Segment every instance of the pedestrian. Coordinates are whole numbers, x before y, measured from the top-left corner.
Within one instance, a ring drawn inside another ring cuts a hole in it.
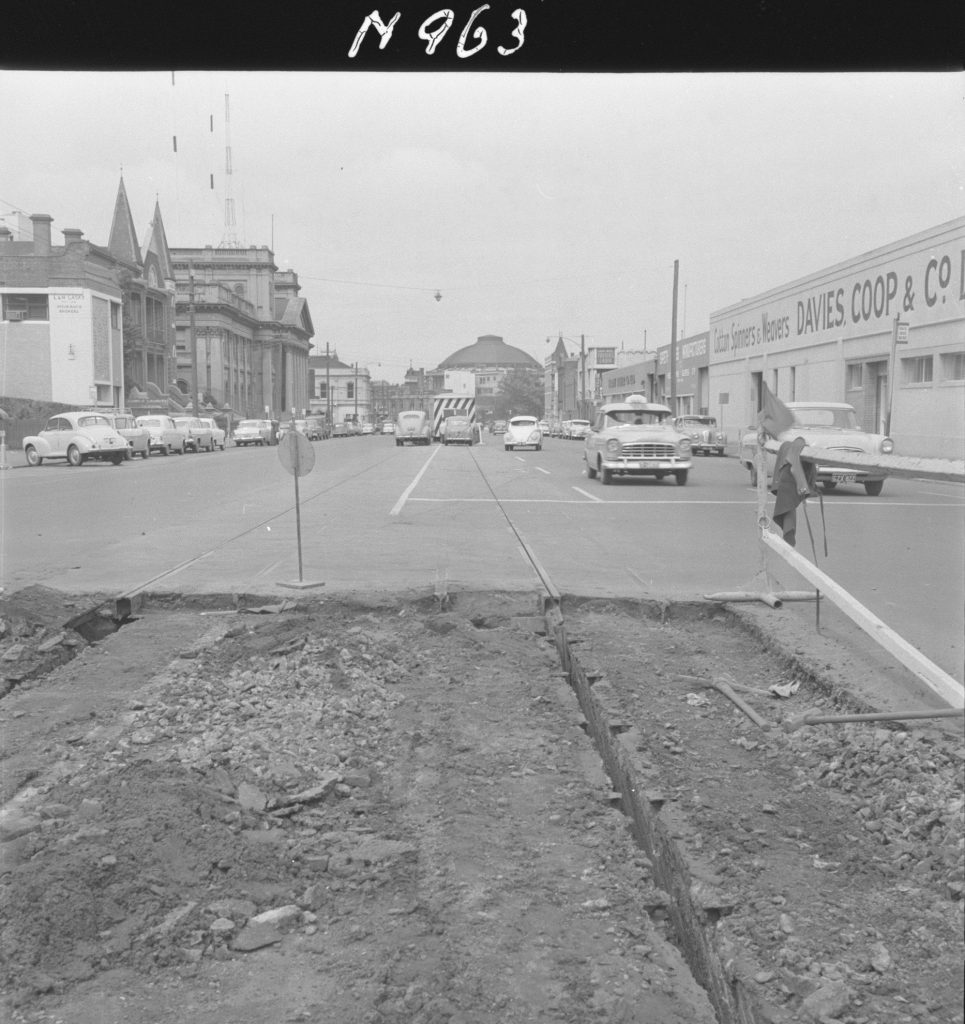
[[[775,494],[775,504],[772,519],[781,530],[785,542],[794,548],[796,541],[796,530],[797,508],[808,497],[816,494],[814,462],[805,463],[801,458],[801,452],[807,442],[799,436],[781,444],[776,460],[772,477],[771,492]]]

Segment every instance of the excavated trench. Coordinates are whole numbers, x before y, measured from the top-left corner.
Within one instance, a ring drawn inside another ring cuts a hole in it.
[[[621,810],[634,842],[647,859],[658,896],[647,910],[668,923],[667,932],[723,1024],[766,1024],[794,1020],[838,1019],[856,1024],[961,1020],[957,973],[962,909],[961,844],[941,843],[939,833],[960,836],[961,806],[953,807],[965,754],[953,731],[877,727],[843,735],[825,727],[789,736],[779,728],[784,707],[766,688],[771,682],[808,689],[808,700],[834,710],[871,711],[860,696],[781,649],[780,639],[755,634],[740,616],[713,605],[573,600],[538,602],[533,616],[515,615],[512,623],[552,643],[573,702],[563,708],[591,738],[610,783],[609,803]],[[196,601],[169,595],[144,595],[139,606],[102,603],[60,622],[93,645],[156,609],[204,608],[214,620],[243,610],[272,616],[316,607],[310,600],[269,603],[251,596],[209,597]],[[443,605],[436,595],[410,605],[428,625],[464,619],[467,629],[490,632],[506,622],[498,600],[449,594]],[[900,779],[914,790],[907,819],[881,830],[872,787],[899,805],[905,798],[882,767],[895,749],[904,761]],[[737,682],[772,728],[762,729],[733,703],[694,682],[721,674]],[[941,781],[940,796],[923,806],[921,778]],[[886,962],[878,947],[890,948],[891,969],[868,965]]]

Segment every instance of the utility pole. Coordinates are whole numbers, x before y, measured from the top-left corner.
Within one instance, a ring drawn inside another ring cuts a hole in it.
[[[587,419],[586,398],[586,364],[585,337],[581,333],[581,384],[580,419]]]
[[[193,261],[189,261],[189,320],[190,346],[192,361],[192,397],[191,408],[195,417],[200,415],[198,404],[198,367],[195,310],[195,297],[193,267]]]
[[[353,421],[357,426],[358,422],[358,366],[357,361],[354,364],[354,386],[353,390],[354,394],[354,417]]]
[[[670,387],[671,401],[670,405],[673,417],[677,414],[676,365],[677,331],[678,270],[679,261],[675,259],[674,264],[673,287],[673,300],[672,323],[670,354]]]
[[[326,416],[327,426],[331,437],[331,432],[333,427],[332,420],[332,401],[330,381],[330,368],[329,343],[326,341]]]

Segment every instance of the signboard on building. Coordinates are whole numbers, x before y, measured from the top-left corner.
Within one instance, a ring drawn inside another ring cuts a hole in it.
[[[916,246],[914,238],[897,253],[894,247],[875,251],[846,265],[841,265],[712,314],[710,363],[725,362],[740,357],[792,349],[878,333],[890,335],[896,315],[917,326],[965,316],[965,248],[951,230],[943,240],[932,233]]]

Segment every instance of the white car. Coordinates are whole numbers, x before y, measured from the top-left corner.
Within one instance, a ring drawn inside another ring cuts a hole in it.
[[[22,445],[28,466],[40,466],[45,459],[64,459],[71,466],[79,466],[89,460],[111,461],[116,466],[131,458],[131,449],[126,438],[115,429],[107,416],[93,412],[66,412],[50,418],[40,434],[25,437]]]
[[[226,432],[218,425],[214,419],[208,418],[201,418],[201,423],[211,430],[213,448],[216,447],[223,451],[225,450],[226,442]]]
[[[582,419],[575,419],[564,422],[562,438],[572,440],[582,440],[588,435],[591,429],[590,421]]]
[[[854,406],[838,402],[800,401],[785,403],[795,420],[791,427],[780,435],[779,441],[790,440],[798,436],[803,437],[807,445],[827,449],[831,454],[838,453],[845,462],[849,454],[865,455],[894,454],[894,443],[890,437],[860,430]],[[839,485],[862,485],[869,496],[880,496],[887,473],[884,469],[827,465],[819,463],[816,468],[816,480],[825,492],[830,492]],[[750,426],[741,438],[738,456],[740,462],[749,470],[752,487],[757,483],[755,456],[757,448],[757,429]],[[766,468],[769,480],[777,457],[772,452],[766,450]]]
[[[189,439],[187,431],[178,427],[170,416],[158,414],[139,416],[136,422],[149,431],[149,443],[151,451],[167,455],[172,453],[183,454]]]
[[[643,395],[629,395],[625,401],[605,404],[599,408],[592,430],[586,435],[584,453],[587,475],[590,479],[599,478],[603,485],[612,484],[615,479],[627,476],[654,476],[658,481],[671,474],[679,485],[686,485],[691,464],[691,438],[675,427],[671,409],[665,405],[647,402]]]
[[[516,416],[509,419],[503,438],[505,451],[510,451],[520,447],[531,447],[538,452],[542,447],[542,433],[539,427],[539,420],[534,416]]]

